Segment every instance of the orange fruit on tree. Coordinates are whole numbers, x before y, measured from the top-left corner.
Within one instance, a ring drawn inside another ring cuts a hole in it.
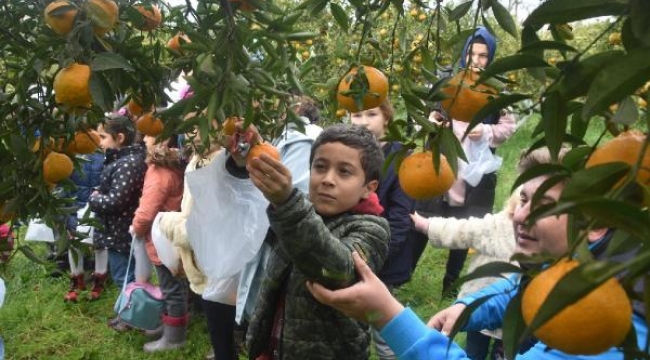
[[[181,46],[181,38],[184,44],[185,43],[191,43],[191,40],[185,35],[181,33],[178,33],[172,37],[167,43],[167,48],[176,53],[181,54],[184,52]]]
[[[617,279],[611,278],[578,301],[564,308],[543,325],[534,331],[534,335],[550,347],[571,354],[591,355],[601,353],[612,347],[622,343],[631,328],[632,308],[627,295]],[[524,291],[521,306],[522,314],[526,324],[530,324],[540,308],[545,301],[553,301],[547,297],[557,283],[568,273],[579,265],[578,261],[565,259],[548,268],[535,277],[528,285]]]
[[[162,20],[162,13],[157,5],[134,5],[134,7],[143,17],[143,22],[133,26],[139,30],[146,31],[150,31],[155,29],[161,24]]]
[[[233,5],[234,6],[238,6],[238,9],[242,11],[249,12],[250,12],[256,9],[255,5],[253,5],[250,1],[244,0],[229,0]]]
[[[58,72],[54,78],[53,87],[55,95],[55,99],[56,103],[62,105],[64,111],[69,113],[90,108],[92,104],[92,98],[89,85],[90,84],[91,70],[88,65],[73,63],[72,64]]]
[[[497,96],[497,91],[492,87],[485,84],[474,85],[481,74],[471,70],[461,70],[459,73],[452,77],[446,85],[441,90],[448,97],[441,101],[441,106],[448,114],[453,119],[466,122],[470,122],[478,112],[482,108],[488,103],[489,99]]]
[[[15,217],[15,213],[14,212],[6,211],[5,208],[6,203],[3,199],[0,202],[0,224],[3,224],[10,221]]]
[[[74,167],[72,160],[65,154],[58,152],[52,151],[45,158],[42,165],[44,180],[49,183],[55,184],[67,178],[72,174]]]
[[[157,136],[163,132],[164,128],[164,124],[159,118],[155,117],[153,113],[146,113],[139,118],[136,123],[137,130],[141,133],[150,136]]]
[[[641,153],[647,136],[636,130],[629,130],[620,134],[616,137],[603,144],[593,151],[585,166],[587,168],[602,164],[616,162],[624,162],[631,166],[637,165],[636,164],[643,154],[640,167],[636,175],[636,181],[641,185],[646,186],[650,186],[650,147],[646,149],[645,153]]]
[[[75,17],[78,13],[78,9],[72,4],[67,1],[62,0],[58,0],[50,3],[44,10],[45,23],[56,33],[60,35],[66,35],[73,29]]]
[[[130,115],[134,116],[138,116],[142,115],[143,111],[143,107],[139,98],[133,97],[132,96],[130,101],[129,101],[127,105],[127,109]]]
[[[398,171],[398,180],[403,191],[410,197],[417,200],[422,200],[442,195],[451,188],[455,180],[455,176],[444,155],[440,154],[440,164],[438,173],[435,169],[433,161],[433,153],[429,151],[412,154],[403,159]]]
[[[90,154],[96,151],[99,145],[100,141],[99,135],[93,131],[76,131],[74,138],[68,145],[65,152],[76,154]]]
[[[264,143],[259,143],[253,146],[249,151],[246,157],[246,161],[249,162],[255,158],[259,158],[262,154],[266,154],[278,161],[280,161],[280,154],[278,150],[271,144],[267,142],[262,142]]]
[[[620,32],[612,32],[608,37],[608,43],[613,46],[622,44],[622,37]]]
[[[225,119],[222,125],[222,132],[224,135],[231,136],[235,134],[236,130],[236,123],[238,119],[236,116],[232,116]]]
[[[337,91],[337,100],[339,107],[344,109],[352,113],[377,107],[385,100],[388,94],[389,83],[387,77],[379,70],[370,66],[362,66],[367,79],[367,91],[362,99],[363,107],[359,109],[355,101],[355,96],[342,94],[352,89],[362,88],[364,84],[357,84],[358,80],[356,76],[359,70],[358,67],[353,68],[340,80]]]
[[[112,0],[88,0],[84,5],[87,13],[93,25],[93,30],[96,35],[102,36],[114,28],[119,16],[119,6]]]

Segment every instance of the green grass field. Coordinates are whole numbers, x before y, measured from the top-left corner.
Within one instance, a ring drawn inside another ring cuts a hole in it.
[[[0,334],[5,340],[6,359],[202,359],[209,349],[205,320],[198,315],[191,322],[189,342],[182,350],[151,355],[142,352],[142,345],[147,341],[143,335],[136,332],[116,333],[106,326],[106,321],[113,316],[112,307],[118,293],[117,287],[113,285],[101,299],[95,302],[81,301],[76,304],[64,304],[63,297],[68,287],[68,279],[64,277],[58,278],[49,278],[50,269],[33,263],[19,255],[0,269],[0,276],[6,280],[7,294],[4,306],[0,311]],[[411,307],[425,320],[449,304],[449,300],[440,301],[441,281],[446,261],[446,250],[427,247],[411,282],[399,289],[397,295],[400,300]],[[511,185],[516,177],[515,166],[521,150],[533,143],[530,137],[537,118],[533,117],[522,126],[513,137],[499,149],[498,154],[504,158],[503,166],[499,173],[499,185],[495,207],[499,209],[509,194]],[[464,342],[460,335],[456,340]]]

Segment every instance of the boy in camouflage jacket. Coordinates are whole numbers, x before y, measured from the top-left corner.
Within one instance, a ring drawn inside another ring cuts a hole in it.
[[[373,270],[380,269],[387,255],[389,236],[388,222],[380,216],[382,209],[375,193],[383,162],[383,154],[373,134],[361,126],[337,125],[326,129],[314,142],[310,157],[311,170],[308,196],[293,188],[290,173],[284,165],[266,155],[253,159],[247,166],[251,180],[271,203],[267,212],[274,235],[272,242],[273,250],[267,267],[258,299],[248,330],[249,359],[261,360],[272,359],[367,359],[369,355],[369,334],[366,326],[315,300],[305,287],[306,281],[317,281],[332,289],[344,288],[357,281],[352,254],[355,249],[364,256]]]

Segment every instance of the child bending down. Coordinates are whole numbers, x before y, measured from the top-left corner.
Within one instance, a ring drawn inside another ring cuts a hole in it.
[[[387,221],[380,216],[382,210],[375,193],[383,162],[383,153],[373,134],[361,126],[337,125],[325,129],[313,144],[310,156],[309,196],[293,188],[290,173],[284,165],[266,155],[253,159],[247,167],[251,179],[269,201],[268,217],[275,236],[271,239],[272,253],[268,263],[255,310],[248,329],[247,339],[250,359],[367,359],[369,355],[369,330],[366,326],[315,300],[306,288],[306,281],[316,281],[334,290],[351,285],[357,280],[352,254],[355,250],[362,254],[375,272],[380,269],[387,255],[390,233]]]

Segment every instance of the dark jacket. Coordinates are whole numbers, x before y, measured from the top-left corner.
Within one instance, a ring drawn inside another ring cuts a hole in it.
[[[405,245],[408,233],[412,225],[410,214],[414,211],[415,201],[406,195],[400,186],[394,162],[393,160],[383,174],[380,180],[377,192],[381,205],[384,209],[383,217],[389,222],[391,239],[390,237],[389,250],[387,259],[379,274],[380,279],[387,284],[396,286],[404,283],[410,280],[412,264],[411,248]],[[385,158],[388,159],[391,154],[397,152],[401,149],[401,145],[397,142],[389,142],[383,148]]]
[[[359,360],[368,358],[370,339],[367,326],[344,315],[340,312],[315,300],[304,285],[307,280],[318,282],[329,288],[342,288],[350,285],[356,281],[355,269],[351,254],[353,250],[361,250],[367,259],[370,267],[375,270],[381,267],[386,256],[389,236],[388,222],[380,216],[345,213],[329,218],[322,218],[315,211],[312,205],[301,192],[295,190],[288,201],[275,209],[269,208],[268,213],[272,229],[276,235],[272,250],[254,312],[247,333],[247,340],[249,347],[249,358],[253,359],[268,350],[278,302],[284,296],[283,329],[278,347],[281,359],[304,359]]]
[[[131,236],[128,231],[139,203],[139,199],[142,193],[144,178],[147,167],[145,160],[145,148],[141,145],[135,145],[116,149],[107,149],[98,194],[89,197],[89,207],[96,215],[101,227],[95,230],[93,239],[95,248],[100,249],[108,249],[123,253],[129,252],[131,240]]]
[[[77,155],[80,164],[80,168],[74,171],[70,178],[76,187],[75,190],[64,196],[70,197],[75,199],[75,207],[78,209],[85,207],[93,190],[99,186],[103,167],[104,158],[104,154],[100,152],[96,152],[88,155]],[[78,223],[77,213],[73,212],[67,219],[67,226],[69,230],[75,230]]]

